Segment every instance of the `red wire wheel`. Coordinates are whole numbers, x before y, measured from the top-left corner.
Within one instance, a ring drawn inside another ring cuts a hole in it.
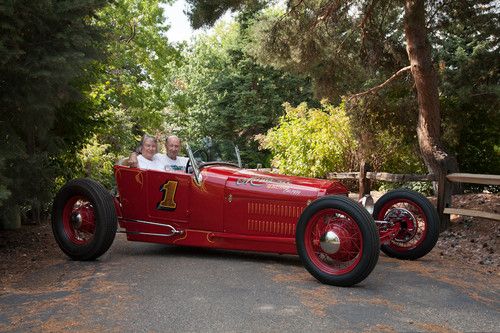
[[[333,209],[325,209],[316,213],[306,227],[305,234],[306,234],[305,245],[306,251],[309,257],[318,268],[327,273],[338,275],[347,273],[356,267],[361,257],[363,246],[363,241],[361,233],[356,223],[352,218],[341,211]]]
[[[316,200],[305,209],[298,222],[296,235],[297,251],[304,265],[309,272],[320,281],[327,284],[339,286],[350,286],[360,282],[368,276],[377,263],[379,251],[379,239],[374,221],[367,211],[356,203],[345,197],[337,196],[327,196]]]
[[[95,219],[93,206],[88,200],[88,199],[82,196],[74,196],[67,201],[63,209],[62,217],[64,230],[69,241],[70,241],[77,245],[81,245],[88,244],[94,238],[95,228]]]
[[[111,245],[116,234],[117,222],[113,198],[109,192],[100,184],[90,179],[75,179],[63,186],[55,197],[52,208],[52,231],[59,246],[64,253],[74,260],[94,260],[106,252]]]
[[[374,209],[374,216],[376,220],[382,220],[400,224],[400,231],[394,236],[388,244],[383,244],[381,248],[383,252],[392,257],[403,259],[417,259],[425,255],[432,250],[436,243],[439,235],[439,220],[436,209],[424,196],[416,192],[402,189],[389,192],[382,196],[376,203]]]

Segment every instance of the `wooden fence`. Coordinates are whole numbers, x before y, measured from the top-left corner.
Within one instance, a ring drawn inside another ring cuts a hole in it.
[[[442,232],[448,228],[450,221],[450,214],[462,215],[480,217],[497,220],[500,220],[500,214],[473,210],[453,208],[451,206],[451,196],[453,183],[469,183],[491,185],[500,185],[500,175],[469,174],[467,173],[452,173],[438,177],[432,174],[421,175],[413,174],[394,174],[382,172],[371,172],[368,164],[362,163],[359,172],[329,173],[327,179],[354,179],[359,181],[359,198],[371,192],[371,183],[376,180],[394,182],[427,181],[437,181],[438,190],[437,199],[437,208],[440,219],[440,228]]]

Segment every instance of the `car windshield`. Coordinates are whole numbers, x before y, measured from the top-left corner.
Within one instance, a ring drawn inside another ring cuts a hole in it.
[[[238,148],[230,141],[224,140],[213,140],[207,137],[188,145],[188,153],[193,156],[194,161],[198,167],[208,164],[225,163],[233,164],[236,166],[241,166],[241,161]]]

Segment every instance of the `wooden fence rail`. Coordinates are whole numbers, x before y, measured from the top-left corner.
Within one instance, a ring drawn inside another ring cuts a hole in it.
[[[469,183],[489,185],[500,185],[500,175],[471,174],[467,173],[453,173],[437,177],[432,174],[421,175],[417,174],[394,174],[382,172],[371,172],[369,165],[362,163],[359,172],[354,172],[332,173],[327,174],[327,179],[354,179],[359,181],[359,198],[371,192],[371,182],[375,180],[394,182],[425,181],[437,181],[438,185],[437,202],[437,208],[440,219],[440,228],[442,232],[449,227],[450,219],[450,214],[462,215],[480,217],[497,220],[500,220],[500,214],[473,210],[465,209],[460,209],[451,207],[451,196],[453,183]]]
[[[500,185],[500,175],[473,174],[465,173],[454,173],[446,175],[446,179],[444,193],[451,193],[451,183],[469,183],[491,185]],[[462,215],[487,218],[500,221],[500,214],[480,211],[474,210],[454,208],[446,205],[443,209],[443,215],[448,216],[448,220],[450,214]]]

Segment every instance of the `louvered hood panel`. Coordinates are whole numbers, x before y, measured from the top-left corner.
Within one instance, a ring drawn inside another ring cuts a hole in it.
[[[347,189],[340,183],[326,180],[280,175],[249,170],[225,169],[224,173],[227,177],[225,189],[224,218],[224,228],[225,232],[254,235],[286,237],[293,238],[295,233],[296,224],[306,206],[312,201],[326,194],[336,194],[347,195]],[[222,172],[219,168],[211,171]]]

